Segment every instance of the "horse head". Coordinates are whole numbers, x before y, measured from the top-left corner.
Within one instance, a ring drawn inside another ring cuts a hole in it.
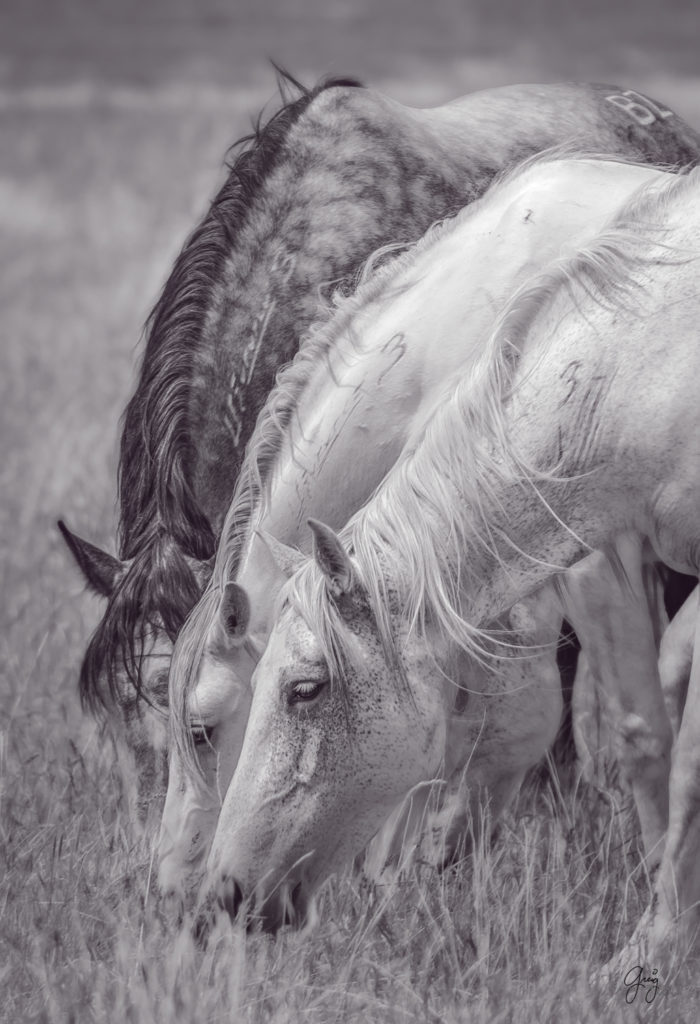
[[[83,706],[97,716],[106,718],[118,737],[124,741],[134,757],[139,801],[145,804],[164,788],[167,739],[168,679],[174,640],[191,606],[201,592],[210,572],[210,564],[184,555],[170,538],[166,543],[159,538],[144,552],[129,560],[120,560],[73,533],[59,520],[59,529],[89,588],[108,603],[88,647],[80,670],[80,692]]]
[[[400,653],[388,654],[357,566],[337,536],[323,524],[311,520],[314,553],[280,591],[278,616],[254,675],[252,703],[240,758],[224,802],[209,859],[209,881],[221,905],[235,911],[244,899],[266,928],[273,929],[285,921],[304,918],[311,893],[322,880],[361,851],[409,789],[438,773],[444,753],[449,707],[436,663],[421,655],[405,630],[400,639]]]
[[[186,896],[200,879],[223,800],[240,755],[251,701],[251,679],[267,639],[268,619],[255,614],[254,602],[245,588],[233,580],[218,584],[212,583],[194,609],[175,646],[170,681],[171,726],[173,737],[169,757],[170,782],[164,808],[158,845],[159,885],[163,894]],[[267,534],[259,533],[254,535],[248,558],[255,559],[258,575],[270,592],[277,593],[300,563],[303,555]]]

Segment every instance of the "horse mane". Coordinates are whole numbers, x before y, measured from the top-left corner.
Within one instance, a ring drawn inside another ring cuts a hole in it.
[[[663,242],[664,226],[657,221],[674,202],[682,203],[688,190],[700,185],[700,169],[676,176],[659,190],[645,185],[630,198],[592,244],[547,269],[517,291],[500,314],[477,367],[466,377],[460,375],[429,421],[416,447],[402,457],[366,506],[352,517],[339,536],[353,557],[389,666],[401,666],[396,630],[397,618],[423,638],[429,622],[445,640],[478,660],[490,662],[504,641],[468,620],[462,592],[470,576],[478,574],[478,552],[498,553],[490,522],[500,486],[516,484],[533,488],[549,508],[537,485],[544,479],[563,479],[561,464],[545,470],[525,464],[513,443],[507,417],[507,402],[515,394],[523,342],[562,294],[574,302],[587,298],[608,307],[630,309],[626,299],[641,290],[633,271],[661,262],[675,262],[670,254],[679,251]],[[311,558],[295,575],[286,595],[322,645],[332,678],[342,679],[348,645],[340,634],[348,631],[318,567]]]
[[[173,640],[201,591],[187,562],[186,557],[202,562],[214,556],[215,540],[212,528],[193,491],[191,481],[189,415],[194,351],[201,342],[212,293],[254,196],[281,158],[288,132],[320,93],[334,87],[362,87],[355,79],[326,78],[309,90],[277,67],[279,92],[283,105],[264,123],[260,113],[251,131],[229,149],[227,180],[214,198],[205,217],[187,239],[144,327],[146,342],[138,385],[124,412],[118,474],[120,518],[119,545],[121,558],[130,562],[89,645],[81,670],[80,687],[83,704],[95,711],[117,697],[117,671],[121,664],[135,687],[139,690],[139,622],[160,615]],[[107,677],[107,693],[101,692],[101,674]]]
[[[352,324],[356,314],[378,295],[387,281],[398,273],[413,251],[403,244],[383,246],[366,261],[357,277],[357,288],[350,296],[340,291],[335,292],[326,308],[320,310],[316,321],[307,331],[293,360],[278,372],[276,383],[259,415],[254,431],[249,441],[233,497],[225,519],[215,561],[214,574],[215,585],[219,585],[234,576],[253,525],[266,511],[275,461],[289,437],[289,430],[302,397],[321,365],[330,363],[330,353],[339,337],[346,333],[352,346],[354,341]]]
[[[184,553],[201,560],[213,556],[216,538],[190,487],[188,459],[189,449],[188,415],[194,349],[201,338],[213,287],[217,283],[227,257],[236,244],[236,235],[260,186],[280,160],[288,132],[320,92],[338,86],[361,87],[354,79],[328,78],[308,90],[285,72],[278,69],[278,88],[284,105],[264,123],[260,114],[250,133],[237,141],[228,151],[238,155],[228,162],[230,173],[204,218],[185,243],[143,330],[147,337],[138,386],[124,413],[119,465],[120,523],[120,553],[124,560],[134,556],[155,532],[164,531],[174,537]],[[289,99],[288,90],[296,94]]]
[[[485,203],[492,199],[494,191],[524,177],[542,165],[571,159],[592,160],[629,164],[634,162],[621,157],[610,157],[604,154],[584,154],[569,144],[562,144],[531,156],[499,173],[482,196],[453,215],[438,220],[415,242],[384,245],[369,256],[358,272],[351,290],[341,287],[333,293],[325,307],[321,307],[316,320],[301,339],[299,350],[292,361],[278,372],[275,385],[267,398],[248,443],[244,460],[219,540],[214,569],[215,585],[220,585],[235,575],[253,520],[265,514],[275,460],[289,439],[289,428],[304,393],[322,364],[329,365],[331,351],[344,334],[351,348],[357,349],[357,337],[353,327],[355,319],[369,304],[380,296],[386,297],[392,285],[424,255],[440,243],[446,235],[462,227],[466,221],[474,218]]]
[[[141,688],[141,671],[145,640],[162,627],[173,642],[200,593],[200,585],[176,542],[165,533],[156,534],[146,550],[137,555],[117,584],[115,592],[111,595],[104,615],[87,648],[80,671],[79,690],[83,707],[95,715],[111,701],[123,705],[124,695],[119,688],[119,670],[123,669],[136,694],[151,704],[148,694]],[[154,622],[148,615],[149,610],[159,615],[160,623]],[[101,684],[106,681],[106,692]]]

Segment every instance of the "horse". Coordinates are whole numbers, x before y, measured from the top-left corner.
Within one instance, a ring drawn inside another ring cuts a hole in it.
[[[210,576],[216,541],[240,469],[245,445],[278,369],[292,358],[300,338],[324,305],[320,285],[351,281],[366,257],[382,244],[417,240],[434,220],[452,214],[481,194],[499,171],[538,151],[573,139],[579,148],[651,163],[679,166],[695,162],[700,154],[700,136],[667,107],[632,90],[599,84],[510,86],[469,95],[432,110],[408,108],[350,79],[328,79],[308,91],[288,76],[282,80],[282,108],[241,142],[225,183],[181,251],[146,326],[147,339],[137,387],[125,411],[119,466],[119,559],[58,525],[88,585],[108,603],[91,640],[79,672],[83,707],[115,724],[123,723],[126,742],[136,751],[138,776],[148,798],[147,779],[162,778],[166,741],[167,673],[175,637]]]
[[[388,811],[413,785],[440,775],[455,688],[472,659],[488,657],[504,637],[488,628],[529,595],[547,590],[565,605],[569,599],[569,570],[593,549],[604,550],[633,602],[645,592],[639,568],[645,545],[664,563],[697,578],[700,573],[700,411],[695,390],[700,368],[697,271],[700,254],[700,170],[654,192],[633,196],[598,239],[515,294],[503,312],[475,372],[457,380],[424,429],[419,443],[399,461],[368,503],[338,533],[312,520],[313,556],[295,555],[298,567],[281,591],[269,641],[255,671],[252,703],[241,754],[222,809],[208,864],[208,882],[232,914],[249,899],[267,927],[277,927],[289,914],[302,918],[314,888],[366,844]],[[663,962],[672,933],[691,946],[698,929],[700,893],[697,852],[700,841],[700,627],[696,616],[690,681],[670,774],[668,827],[653,898],[626,949],[630,963]],[[624,692],[616,711],[625,729]]]
[[[411,249],[374,269],[372,261],[361,287],[308,336],[295,362],[281,376],[256,427],[219,544],[212,581],[179,636],[169,679],[174,741],[171,745],[169,782],[159,838],[159,882],[162,892],[188,893],[201,874],[222,800],[239,756],[251,698],[250,681],[274,620],[277,595],[286,578],[279,566],[279,545],[308,547],[307,516],[317,516],[338,528],[363,505],[403,451],[412,447],[453,372],[471,372],[488,338],[496,313],[511,292],[538,268],[592,238],[636,189],[661,187],[669,174],[652,168],[613,161],[537,158],[518,168],[454,218],[434,227]],[[497,669],[502,687],[527,695],[525,703],[507,699],[488,701],[479,748],[480,769],[494,804],[504,804],[556,733],[561,713],[561,691],[555,658],[559,621],[552,635],[538,625],[542,654],[536,664],[506,658]],[[507,761],[491,737],[501,729],[499,715],[520,723],[520,736],[513,740],[507,772],[493,770]],[[475,699],[468,710],[477,724],[482,721]],[[457,731],[464,731],[464,708],[459,705]]]

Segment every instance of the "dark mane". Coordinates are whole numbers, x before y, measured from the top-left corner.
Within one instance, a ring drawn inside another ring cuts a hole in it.
[[[201,560],[213,556],[216,538],[191,486],[188,461],[191,446],[188,428],[188,414],[193,351],[200,339],[212,289],[236,241],[236,234],[259,187],[279,161],[286,134],[320,92],[335,86],[357,87],[360,83],[350,79],[330,78],[307,90],[285,72],[279,72],[278,86],[284,105],[263,125],[259,116],[252,132],[235,143],[228,153],[238,151],[227,180],[213,201],[206,216],[185,243],[144,329],[147,339],[138,386],[125,411],[119,465],[120,523],[120,555],[128,560],[150,543],[154,535],[163,532],[173,537],[184,553]],[[286,95],[289,87],[299,95],[289,100]]]
[[[110,599],[104,616],[90,641],[82,664],[79,683],[81,700],[85,708],[96,714],[111,702],[121,705],[125,696],[119,689],[119,672],[123,671],[136,692],[151,704],[149,696],[141,687],[141,662],[143,643],[149,633],[163,628],[173,642],[191,609],[200,596],[201,587],[176,543],[163,533],[155,535],[149,546],[134,559]],[[100,685],[101,680],[106,681],[106,692]]]
[[[87,650],[81,671],[80,688],[83,704],[95,711],[111,701],[119,702],[118,673],[122,668],[138,691],[142,624],[148,629],[161,623],[173,640],[202,590],[185,556],[202,563],[214,555],[216,537],[193,488],[191,461],[193,448],[189,416],[195,350],[201,342],[212,291],[237,240],[237,234],[260,187],[281,158],[289,130],[322,91],[336,86],[360,87],[359,81],[330,77],[308,90],[285,72],[277,69],[282,107],[264,123],[260,114],[251,131],[230,148],[227,162],[230,173],[202,221],[185,243],[144,328],[146,343],[137,387],[124,412],[118,475],[120,517],[119,544],[121,558],[131,563],[118,585]],[[100,679],[107,681],[107,692],[102,692]]]

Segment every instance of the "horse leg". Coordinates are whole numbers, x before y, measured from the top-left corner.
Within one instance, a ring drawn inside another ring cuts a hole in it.
[[[513,647],[486,667],[468,658],[459,675],[468,681],[468,689],[457,699],[448,730],[447,765],[451,771],[439,812],[430,818],[433,851],[439,852],[438,862],[449,861],[459,849],[477,840],[486,817],[492,825],[517,793],[527,771],[541,760],[556,737],[561,720],[563,701],[557,655],[557,643],[561,626],[559,603],[553,588],[545,587],[511,609],[506,624]]]
[[[375,835],[358,859],[358,865],[368,880],[381,884],[389,880],[394,873],[404,871],[412,865],[418,856],[422,857],[420,845],[431,816],[431,807],[442,802],[440,791],[446,784],[440,780],[428,780],[423,784],[415,787],[392,812],[382,827]]]
[[[376,881],[385,878],[385,866],[405,868],[417,858],[440,867],[454,858],[457,852],[472,844],[480,835],[485,812],[492,823],[515,796],[526,773],[543,757],[557,735],[563,704],[557,656],[557,643],[561,626],[559,601],[552,587],[545,587],[512,609],[506,624],[512,646],[501,656],[483,665],[463,653],[453,668],[453,679],[465,679],[465,686],[456,686],[453,712],[449,720],[444,779],[415,788],[390,817],[366,849],[362,866],[366,875]]]
[[[611,741],[606,729],[598,691],[598,683],[590,668],[585,654],[581,653],[578,660],[572,697],[572,730],[581,776],[588,782],[599,787],[606,785],[604,766],[605,754],[611,750]],[[677,736],[685,702],[692,658],[695,620],[698,610],[698,590],[696,586],[675,613],[669,624],[662,631],[659,647],[658,669],[664,701],[674,738]],[[661,630],[666,619],[662,605],[660,589],[664,586],[655,572],[647,587],[650,607],[655,609],[654,616]]]
[[[692,662],[686,699],[678,737],[674,748],[670,782],[670,816],[664,852],[656,882],[652,904],[640,922],[625,951],[643,952],[653,968],[668,955],[668,938],[674,934],[683,941],[684,948],[689,951],[697,937],[700,923],[700,773],[700,616],[696,611]]]
[[[578,661],[571,701],[572,728],[580,774],[585,781],[600,788],[605,785],[605,773],[602,764],[609,740],[603,724],[598,681],[592,671],[586,654],[581,650]]]
[[[647,863],[653,867],[660,861],[668,818],[668,785],[672,732],[662,695],[657,662],[657,610],[650,606],[648,573],[644,565],[641,541],[634,536],[621,537],[609,555],[596,552],[569,570],[557,585],[568,617],[574,626],[600,691],[606,698],[616,757],[634,797],[639,817]]]
[[[557,736],[550,750],[550,767],[554,769],[560,780],[570,779],[572,771],[575,772],[579,761],[576,743],[573,701],[575,680],[579,669],[580,645],[572,626],[564,620],[558,642],[556,656],[563,698],[563,712]]]
[[[659,657],[659,670],[661,685],[667,710],[674,735],[678,735],[687,693],[693,655],[693,645],[696,621],[699,609],[698,588],[696,587],[673,618],[661,639]]]
[[[441,867],[449,865],[479,845],[484,836],[488,837],[501,814],[517,795],[529,765],[495,769],[492,759],[477,756],[474,764],[454,776],[449,782],[438,811],[430,816],[426,833],[429,846],[424,846],[421,852],[422,859]],[[543,743],[542,750],[548,745]]]

